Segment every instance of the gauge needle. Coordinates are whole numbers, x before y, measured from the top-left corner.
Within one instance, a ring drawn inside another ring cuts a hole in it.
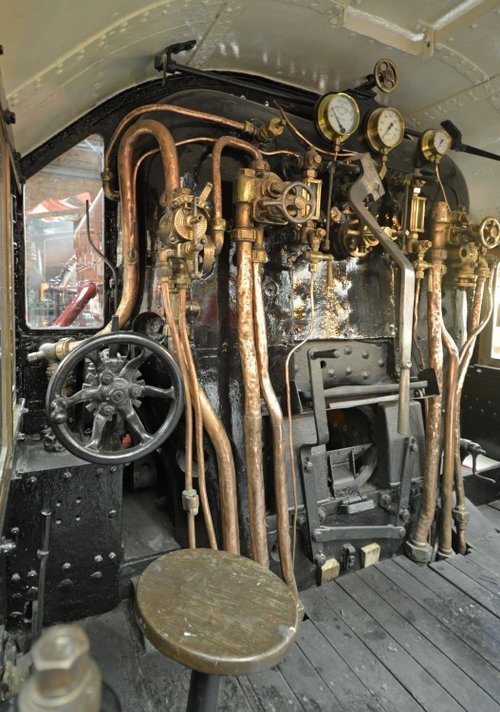
[[[382,133],[382,138],[386,136],[386,135],[390,130],[393,127],[394,123],[395,122],[391,122],[390,124],[384,133],[383,135]]]
[[[344,134],[346,133],[346,129],[343,126],[339,117],[337,113],[334,108],[334,114],[337,119],[341,133]]]

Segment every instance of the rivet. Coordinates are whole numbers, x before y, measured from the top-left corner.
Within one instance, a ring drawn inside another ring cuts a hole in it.
[[[33,569],[28,571],[27,576],[29,578],[35,578],[37,576],[37,572]]]
[[[68,481],[69,480],[72,478],[72,473],[68,470],[63,473],[63,479]]]
[[[14,573],[11,577],[11,581],[15,582],[20,581],[20,577],[19,573]]]
[[[62,569],[63,571],[67,571],[67,570],[71,569],[71,563],[69,562],[65,562],[64,564],[63,562]]]
[[[101,571],[96,571],[90,575],[90,578],[94,580],[101,579],[103,578],[103,575]]]
[[[345,355],[351,355],[352,353],[352,347],[348,346],[349,347],[345,347],[344,351]]]
[[[117,514],[117,511],[115,509],[111,509],[109,513],[109,518],[115,518]]]
[[[351,375],[352,373],[352,369],[351,367],[347,367],[345,370],[345,374],[347,375]]]
[[[110,560],[112,560],[116,559],[116,553],[112,551],[113,552],[110,552],[108,556]]]
[[[94,562],[98,563],[102,563],[103,562],[103,558],[102,555],[98,554],[99,555],[94,556]]]

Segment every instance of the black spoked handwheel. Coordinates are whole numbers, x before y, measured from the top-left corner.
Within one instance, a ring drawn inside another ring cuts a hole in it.
[[[183,392],[180,371],[173,358],[163,346],[137,333],[117,332],[88,339],[65,357],[49,382],[46,405],[49,421],[55,435],[70,452],[87,461],[105,464],[122,464],[131,462],[151,452],[162,444],[177,425],[183,410]],[[149,429],[144,421],[144,399],[155,403],[156,422]],[[154,383],[147,383],[153,375]]]

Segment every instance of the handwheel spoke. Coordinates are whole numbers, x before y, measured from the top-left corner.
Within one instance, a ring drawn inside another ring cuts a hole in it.
[[[142,386],[142,390],[141,397],[149,397],[167,399],[173,399],[175,396],[175,391],[174,387],[172,387],[165,389],[149,385]]]
[[[72,395],[66,398],[65,403],[66,407],[73,407],[79,404],[88,402],[98,397],[99,392],[99,388],[86,388],[88,389],[83,389]]]
[[[147,433],[144,425],[141,419],[130,402],[128,405],[120,409],[121,414],[126,421],[131,432],[140,439],[141,443],[149,442],[153,437]]]
[[[144,348],[142,348],[137,356],[133,358],[127,363],[125,365],[119,373],[119,377],[124,378],[130,379],[133,375],[148,358],[148,351]]]
[[[94,416],[91,439],[87,445],[88,448],[94,450],[99,450],[101,446],[105,428],[113,414],[106,413],[102,411],[105,406],[101,405]]]

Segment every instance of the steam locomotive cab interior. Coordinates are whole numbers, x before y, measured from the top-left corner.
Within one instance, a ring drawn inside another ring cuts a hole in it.
[[[47,116],[32,132],[25,86],[7,86],[2,99],[1,307],[2,467],[0,483],[0,626],[4,660],[28,651],[43,627],[103,614],[133,596],[133,581],[160,555],[183,548],[219,549],[251,558],[281,577],[294,595],[398,554],[422,564],[466,553],[472,538],[493,528],[476,507],[498,497],[497,470],[475,474],[477,455],[500,458],[498,434],[500,345],[500,227],[494,142],[467,136],[456,116],[479,80],[427,100],[421,84],[425,60],[445,66],[446,37],[416,58],[407,47],[371,37],[366,55],[313,79],[314,71],[287,79],[286,72],[237,71],[237,52],[225,70],[223,62],[203,65],[203,46],[185,29],[181,38],[150,50],[148,81],[128,83],[102,100],[98,96],[70,113],[64,125]],[[17,693],[18,684],[4,674],[3,696]],[[367,37],[357,23],[351,33],[352,43]],[[473,459],[474,473],[464,478],[464,458]],[[4,37],[5,71],[9,75],[9,44]],[[460,74],[449,59],[445,72]]]

